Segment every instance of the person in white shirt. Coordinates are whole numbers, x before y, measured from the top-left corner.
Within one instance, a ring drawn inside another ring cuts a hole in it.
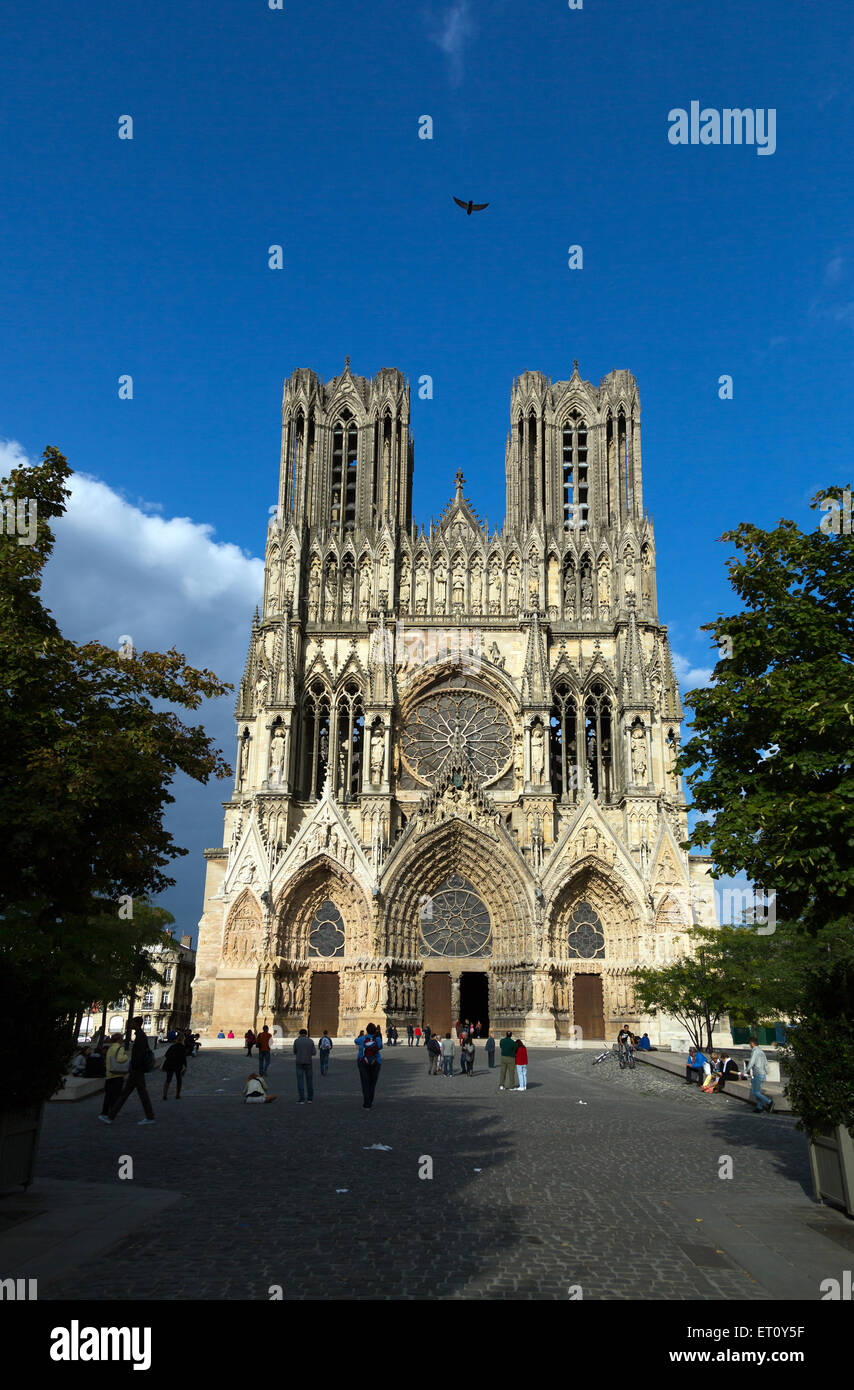
[[[767,1058],[762,1048],[758,1046],[758,1040],[755,1035],[750,1038],[752,1050],[747,1065],[747,1070],[751,1080],[751,1090],[755,1105],[755,1113],[765,1113],[766,1108],[769,1113],[773,1110],[774,1100],[763,1093],[762,1086],[767,1076]]]

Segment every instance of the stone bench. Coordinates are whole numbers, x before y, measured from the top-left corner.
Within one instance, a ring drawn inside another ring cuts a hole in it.
[[[665,1071],[684,1080],[687,1059],[672,1053],[635,1051],[635,1060]],[[777,1082],[772,1082],[769,1068],[769,1076],[763,1091],[774,1100],[775,1111],[782,1113],[791,1113],[791,1106],[779,1082],[779,1064],[775,1064],[777,1069]],[[750,1082],[729,1079],[724,1094],[748,1103],[752,1103],[751,1086]]]
[[[62,1086],[50,1097],[51,1101],[61,1102],[78,1101],[92,1095],[98,1094],[103,1091],[105,1078],[101,1077],[75,1077],[70,1075],[65,1077]]]

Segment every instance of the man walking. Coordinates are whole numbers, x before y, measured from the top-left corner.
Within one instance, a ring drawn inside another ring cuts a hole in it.
[[[441,1047],[443,1063],[443,1074],[447,1077],[452,1077],[453,1073],[453,1063],[455,1047],[450,1031],[441,1043]]]
[[[313,1103],[313,1067],[312,1060],[317,1050],[313,1041],[309,1036],[306,1029],[302,1028],[292,1047],[295,1056],[299,1104],[306,1103],[306,1091],[308,1103]]]
[[[318,1047],[320,1063],[320,1075],[325,1076],[328,1072],[330,1056],[333,1045],[332,1040],[328,1034],[328,1030],[324,1029],[322,1037],[319,1040]]]
[[[489,1069],[494,1068],[495,1062],[495,1040],[494,1036],[491,1032],[485,1045]]]
[[[268,1069],[270,1063],[271,1053],[271,1040],[272,1036],[265,1023],[263,1029],[257,1034],[256,1044],[258,1052],[259,1068],[259,1075],[264,1076]]]
[[[516,1064],[515,1060],[516,1044],[509,1030],[500,1041],[501,1066],[499,1090],[514,1089],[516,1078]]]
[[[441,1044],[436,1036],[432,1034],[426,1045],[428,1054],[428,1075],[438,1075],[438,1061],[441,1054]]]
[[[407,1046],[413,1046],[414,1042],[414,1027],[412,1023],[408,1023],[407,1026]]]
[[[130,1023],[130,1028],[136,1033],[130,1055],[130,1068],[121,1094],[108,1115],[102,1114],[97,1117],[104,1123],[111,1124],[133,1091],[137,1089],[144,1111],[144,1119],[138,1122],[140,1125],[155,1123],[154,1113],[146,1087],[145,1076],[153,1063],[153,1055],[147,1038],[143,1030],[143,1018],[137,1017]]]
[[[111,1035],[110,1046],[107,1052],[105,1066],[105,1080],[104,1097],[101,1114],[107,1116],[113,1106],[118,1100],[126,1081],[129,1068],[129,1054],[124,1045],[124,1038],[122,1032],[116,1032]]]
[[[765,1053],[758,1043],[758,1038],[754,1035],[750,1039],[752,1050],[747,1066],[748,1073],[751,1079],[751,1091],[755,1104],[755,1113],[764,1113],[767,1107],[769,1114],[773,1109],[774,1102],[772,1098],[764,1094],[762,1087],[767,1077],[767,1058]]]

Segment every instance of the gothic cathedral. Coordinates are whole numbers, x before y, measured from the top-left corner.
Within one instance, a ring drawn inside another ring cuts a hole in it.
[[[715,922],[708,860],[685,854],[686,807],[678,770],[681,706],[665,627],[658,618],[654,531],[643,509],[639,393],[629,371],[614,370],[595,387],[574,371],[566,382],[525,371],[513,386],[506,456],[506,520],[492,534],[464,494],[463,475],[440,520],[419,528],[411,518],[413,464],[408,383],[398,370],[382,369],[372,380],[352,375],[348,361],[343,374],[327,383],[301,368],[284,385],[279,505],[267,533],[263,610],[255,615],[237,703],[236,777],[225,811],[224,846],[209,850],[194,990],[194,1025],[205,1033],[261,1027],[352,1035],[369,1019],[384,1025],[428,1024],[444,1033],[459,1016],[536,1041],[612,1039],[622,1020],[666,1043],[678,1025],[637,1015],[629,981],[632,968],[681,955],[691,921]]]

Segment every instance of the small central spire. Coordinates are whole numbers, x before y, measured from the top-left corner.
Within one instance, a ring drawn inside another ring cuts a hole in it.
[[[350,357],[348,353],[345,358],[345,371],[349,372],[350,368]]]
[[[461,500],[464,481],[464,476],[462,470],[458,469],[455,476],[457,494],[457,498]]]

